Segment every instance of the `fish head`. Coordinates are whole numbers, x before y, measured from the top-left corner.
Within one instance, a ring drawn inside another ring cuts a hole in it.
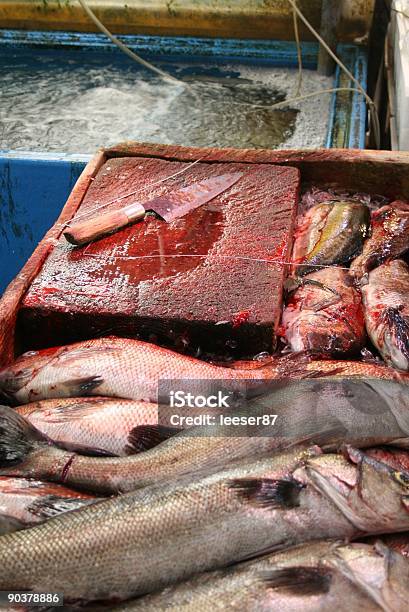
[[[19,393],[24,391],[24,389],[46,365],[48,365],[56,353],[56,349],[48,349],[39,351],[29,351],[20,356],[16,361],[0,370],[0,397],[7,403],[15,403],[18,398]]]
[[[401,313],[402,308],[388,307],[383,313],[380,319],[380,324],[383,328],[383,339],[386,353],[390,356],[390,360],[393,365],[400,370],[405,371],[409,371],[409,323],[408,318]]]
[[[350,446],[346,446],[343,455],[326,455],[311,459],[306,466],[306,470],[313,486],[323,495],[330,500],[357,529],[365,533],[378,533],[403,530],[409,528],[409,472],[395,469],[386,463],[377,460],[361,451]]]
[[[115,351],[113,347],[103,345],[94,349],[90,341],[89,346],[86,342],[82,347],[72,345],[27,352],[19,357],[14,363],[0,371],[0,396],[6,399],[8,403],[13,404],[17,403],[22,404],[50,397],[72,397],[90,394],[96,387],[100,386],[103,380],[99,373],[88,374],[87,365],[91,357],[104,351]]]

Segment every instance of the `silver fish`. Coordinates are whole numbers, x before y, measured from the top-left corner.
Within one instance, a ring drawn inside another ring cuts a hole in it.
[[[32,590],[62,592],[67,600],[125,599],[157,590],[201,572],[220,568],[256,555],[303,542],[324,538],[351,539],[361,535],[409,530],[409,474],[398,472],[352,448],[346,449],[346,456],[324,455],[316,447],[307,451],[295,449],[289,453],[254,462],[247,462],[211,475],[203,474],[132,492],[52,519],[41,525],[0,537],[0,590]]]
[[[207,425],[190,428],[174,436],[155,447],[136,456],[115,458],[85,456],[56,448],[11,408],[0,407],[0,474],[30,477],[64,483],[73,487],[105,494],[129,491],[206,469],[210,473],[223,468],[229,463],[242,459],[261,456],[293,446],[303,441],[307,444],[315,443],[335,451],[344,441],[365,448],[377,444],[391,444],[401,447],[409,447],[409,387],[396,382],[373,379],[327,380],[314,379],[288,383],[278,381],[267,395],[252,400],[239,412],[234,412],[235,416],[260,417],[259,425],[239,427],[227,424]],[[13,461],[6,461],[10,452]],[[262,419],[267,415],[268,424]]]
[[[97,397],[41,400],[20,407],[15,410],[21,415],[48,439],[58,446],[84,454],[122,456],[134,454],[152,447],[181,430],[163,426],[159,424],[158,405],[148,402]]]
[[[275,363],[249,370],[216,366],[154,345],[136,340],[112,337],[86,341],[71,345],[30,352],[21,356],[11,365],[0,370],[0,393],[10,401],[20,404],[46,399],[90,395],[116,397],[154,402],[158,402],[158,388],[159,380],[196,380],[203,381],[203,389],[206,393],[213,380],[234,381],[253,381],[257,387],[261,380],[269,380],[276,377]]]
[[[387,612],[405,610],[409,599],[409,561],[378,542],[373,545],[363,544],[344,544],[332,541],[321,541],[295,547],[256,560],[213,572],[201,574],[188,581],[113,608],[114,612],[161,612],[167,610],[175,610],[182,612],[212,612],[216,609],[225,610],[244,610],[251,612],[285,610],[289,612],[301,612],[332,611],[336,602],[336,609],[341,612],[356,610],[364,612],[382,611]]]

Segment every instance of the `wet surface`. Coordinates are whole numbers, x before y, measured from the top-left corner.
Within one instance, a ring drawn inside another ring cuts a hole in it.
[[[227,191],[208,203],[169,224],[149,214],[144,220],[90,245],[75,249],[62,238],[26,296],[20,318],[28,349],[35,335],[40,346],[54,345],[109,333],[139,337],[195,353],[202,349],[250,355],[273,349],[275,328],[280,318],[283,279],[298,195],[298,172],[294,169],[264,165],[199,163],[164,183],[154,186],[150,184],[186,168],[187,164],[156,159],[121,158],[108,160],[89,190],[79,214],[92,210],[117,197],[139,188],[140,193],[110,205],[110,209],[161,195],[203,179],[233,171],[242,171],[245,175]]]

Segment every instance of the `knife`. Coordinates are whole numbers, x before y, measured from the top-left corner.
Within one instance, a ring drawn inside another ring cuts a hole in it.
[[[83,245],[116,231],[144,217],[146,211],[153,211],[168,223],[187,214],[187,213],[208,202],[232,186],[243,176],[243,172],[234,172],[203,180],[173,192],[166,196],[160,196],[143,203],[134,203],[117,210],[73,224],[64,234],[67,241],[76,246]]]

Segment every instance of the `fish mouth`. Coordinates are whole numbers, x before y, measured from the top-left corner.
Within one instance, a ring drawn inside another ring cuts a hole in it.
[[[348,499],[348,495],[353,488],[345,481],[332,474],[328,475],[322,472],[311,464],[307,464],[305,469],[313,487],[326,498],[330,500],[350,523],[359,531],[365,533],[368,527],[367,522],[361,519],[349,504]]]

